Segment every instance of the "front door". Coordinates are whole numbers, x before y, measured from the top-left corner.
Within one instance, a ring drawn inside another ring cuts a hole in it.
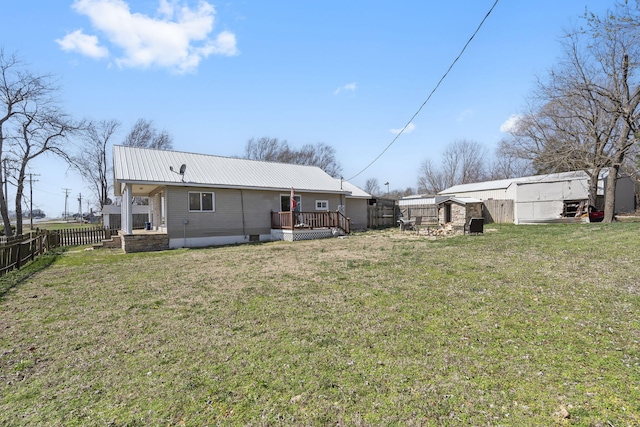
[[[290,195],[281,195],[281,212],[285,212],[290,211]],[[301,196],[299,195],[294,195],[294,198],[296,202],[296,206],[294,210],[294,212],[300,212],[301,210]]]

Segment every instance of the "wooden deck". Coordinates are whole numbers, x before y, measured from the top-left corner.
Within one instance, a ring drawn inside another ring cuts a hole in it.
[[[350,233],[350,219],[339,212],[294,212],[296,211],[276,212],[271,211],[271,229],[295,230],[304,229],[325,229],[336,228],[340,229],[346,233]]]

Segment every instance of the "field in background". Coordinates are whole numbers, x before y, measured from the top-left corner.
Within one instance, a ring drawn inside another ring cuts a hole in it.
[[[49,221],[43,220],[33,223],[33,230],[39,229],[54,230],[68,229],[91,228],[101,226],[101,224],[96,224],[82,223],[78,221],[74,221],[52,220]],[[31,231],[31,228],[28,220],[22,224],[25,232]]]
[[[86,251],[79,247],[50,257],[0,282],[0,424],[5,425],[398,425],[640,425],[640,276],[639,225],[635,223],[531,226],[486,226],[484,235],[429,239],[394,229],[355,234],[347,238],[289,243],[284,242],[156,253],[129,254],[108,250]]]

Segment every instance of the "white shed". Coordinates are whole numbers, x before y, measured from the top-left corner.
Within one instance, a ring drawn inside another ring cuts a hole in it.
[[[563,173],[558,173],[459,185],[454,186],[439,193],[439,195],[462,197],[472,197],[483,201],[496,200],[507,200],[513,202],[513,216],[515,224],[543,222],[559,219],[567,209],[567,205],[579,201],[587,201],[589,197],[589,177],[583,170]],[[630,177],[625,176],[618,179],[616,195],[616,213],[629,212],[635,210],[634,186]],[[603,205],[604,188],[607,177],[609,171],[604,171],[600,176],[598,184],[598,198]]]

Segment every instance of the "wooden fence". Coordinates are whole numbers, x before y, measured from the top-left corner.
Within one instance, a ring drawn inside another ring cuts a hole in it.
[[[94,227],[92,228],[86,228],[59,230],[41,230],[22,235],[0,240],[0,277],[13,269],[19,269],[39,256],[57,247],[79,245],[86,245],[100,242],[111,237],[111,229],[100,227]]]
[[[57,246],[55,237],[43,232],[33,232],[28,234],[9,239],[8,242],[0,246],[0,277],[13,269],[19,269],[23,266],[32,261],[38,256]]]
[[[484,207],[484,211],[485,223],[514,223],[514,204],[513,200],[497,200],[491,199],[483,201]]]
[[[111,229],[104,227],[94,227],[90,228],[65,229],[49,231],[49,233],[56,235],[59,240],[59,246],[89,245],[90,244],[99,243],[106,239],[111,239]]]
[[[369,204],[367,211],[367,228],[377,228],[394,227],[398,225],[397,221],[400,216],[400,211],[394,200],[386,199],[376,199],[375,204]]]
[[[414,206],[404,206],[400,208],[400,212],[401,216],[405,218],[412,219],[418,217],[422,217],[422,221],[425,223],[433,223],[437,224],[439,222],[438,209],[437,205],[418,205]]]

